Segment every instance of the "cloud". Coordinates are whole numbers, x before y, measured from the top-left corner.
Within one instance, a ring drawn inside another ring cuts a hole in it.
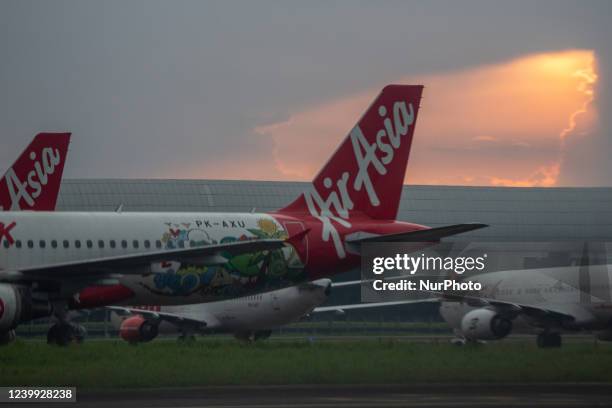
[[[595,72],[595,56],[593,50],[568,50],[556,52],[534,54],[497,64],[438,74],[398,78],[397,83],[421,83],[426,86],[415,134],[406,181],[415,184],[467,184],[521,186],[553,186],[557,184],[567,139],[588,137],[597,121],[597,113],[592,103],[594,96],[593,87],[597,79]],[[380,90],[370,89],[317,105],[292,114],[287,120],[257,127],[254,132],[272,139],[275,165],[282,178],[308,180],[316,173]]]
[[[485,135],[483,136],[477,136],[473,138],[472,137],[472,141],[479,142],[493,142],[498,140],[496,138],[492,136]]]

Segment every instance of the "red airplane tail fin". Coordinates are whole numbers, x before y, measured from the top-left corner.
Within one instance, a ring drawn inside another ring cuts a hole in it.
[[[385,87],[312,182],[311,188],[298,197],[294,202],[278,212],[293,213],[309,212],[313,216],[333,217],[337,221],[349,218],[349,212],[361,212],[374,219],[396,219],[408,160],[423,87],[419,85],[390,85]]]
[[[39,133],[10,168],[6,172],[0,181],[0,211],[15,211],[22,210],[45,211],[54,211],[57,201],[71,134],[67,133]]]

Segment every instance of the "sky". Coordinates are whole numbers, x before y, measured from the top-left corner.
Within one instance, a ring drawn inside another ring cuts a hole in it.
[[[193,178],[279,180],[311,180],[383,86],[389,83],[424,84],[425,89],[405,181],[410,184],[472,185],[542,187],[567,186],[612,186],[612,118],[608,113],[612,104],[611,1],[347,1],[252,1],[58,0],[48,1],[0,0],[0,169],[5,170],[38,131],[72,131],[73,135],[65,178]]]

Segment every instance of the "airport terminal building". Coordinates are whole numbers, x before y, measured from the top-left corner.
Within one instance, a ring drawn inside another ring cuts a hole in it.
[[[460,235],[461,239],[484,241],[505,241],[510,240],[533,241],[591,241],[612,240],[612,188],[516,188],[494,187],[438,186],[416,186],[404,185],[398,219],[434,227],[457,223],[476,222],[487,224],[491,227]],[[58,203],[58,211],[113,211],[121,205],[124,211],[228,212],[271,211],[284,207],[299,195],[309,184],[302,182],[281,182],[209,180],[71,179],[63,181]]]

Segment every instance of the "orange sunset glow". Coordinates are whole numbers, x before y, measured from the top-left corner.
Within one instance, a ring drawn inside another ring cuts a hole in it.
[[[529,55],[497,64],[438,74],[400,78],[393,82],[425,84],[425,89],[406,177],[406,183],[415,184],[528,186],[556,186],[563,162],[566,142],[569,138],[587,137],[597,127],[597,113],[592,103],[597,79],[595,53],[590,50],[570,50]],[[351,128],[378,91],[379,87],[318,105],[293,114],[287,121],[265,125],[254,129],[258,135],[273,140],[274,171],[265,178],[287,180],[310,180]]]

